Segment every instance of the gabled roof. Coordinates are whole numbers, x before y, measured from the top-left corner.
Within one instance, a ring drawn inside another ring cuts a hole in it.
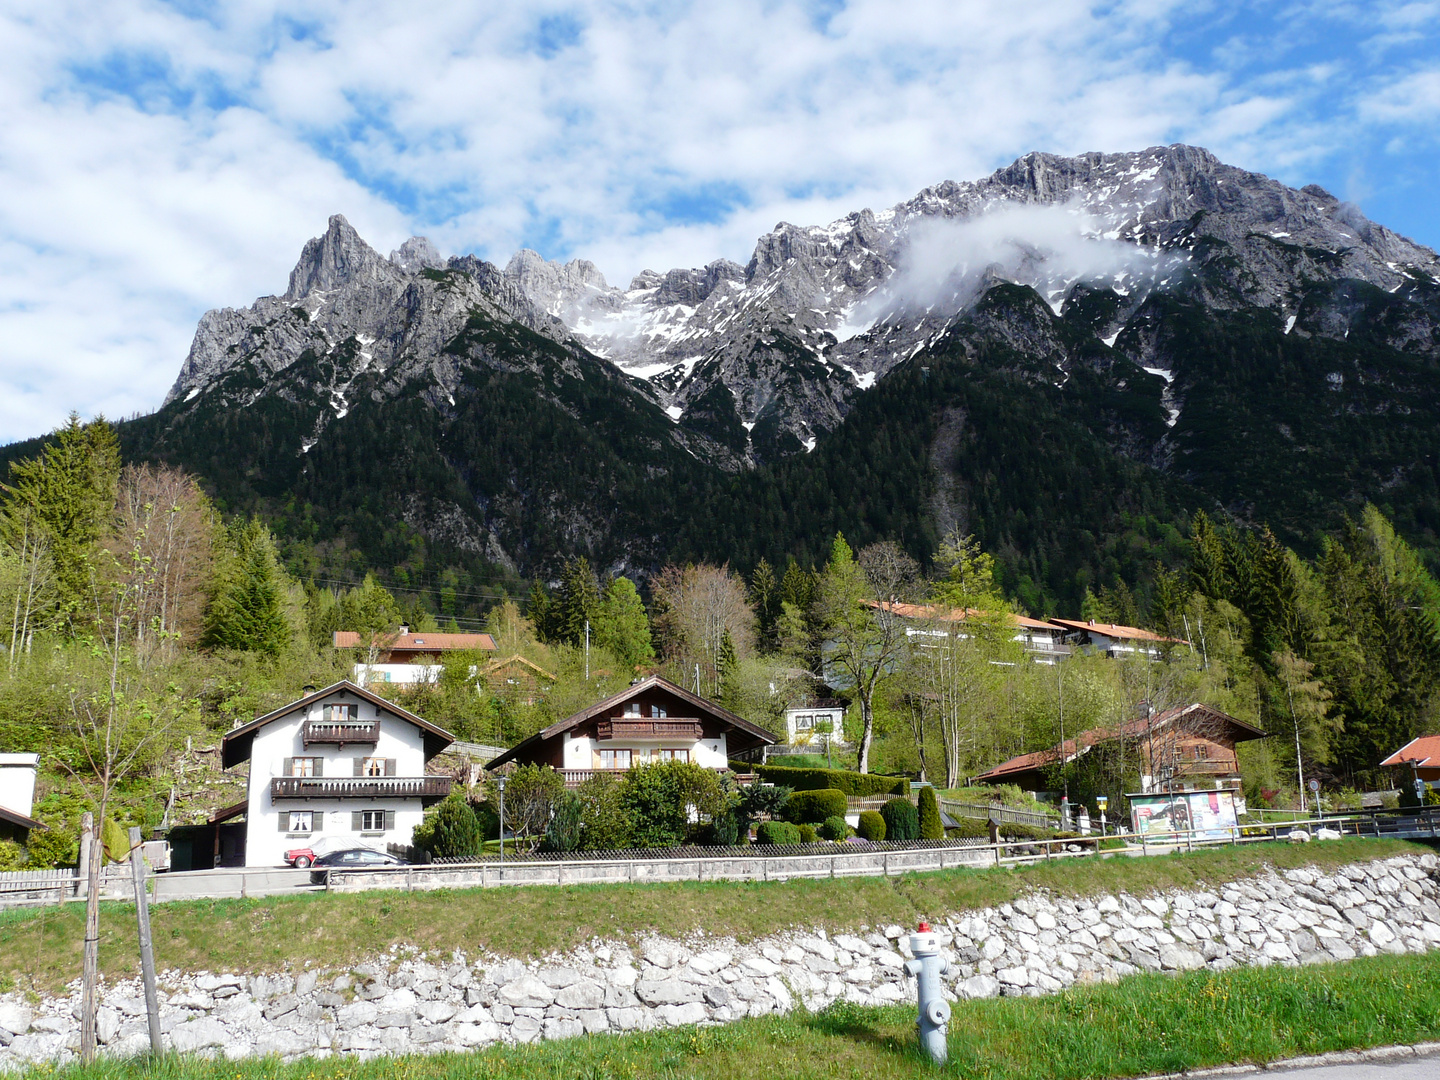
[[[445,651],[468,650],[495,651],[497,646],[492,636],[487,633],[468,634],[464,633],[419,632],[396,635],[393,640],[382,638],[382,648],[391,651]],[[362,644],[360,633],[353,631],[335,631],[333,637],[334,648],[346,648],[357,647]]]
[[[1119,728],[1098,728],[1082,732],[1060,746],[1016,756],[975,777],[981,781],[997,780],[1007,776],[1044,768],[1058,761],[1063,751],[1065,761],[1069,761],[1092,746],[1118,737],[1121,732],[1125,738],[1136,738],[1172,725],[1181,718],[1204,719],[1233,727],[1237,742],[1269,737],[1265,732],[1204,703],[1193,703],[1163,711],[1148,719],[1140,718],[1127,721]]]
[[[47,826],[37,820],[4,807],[0,805],[0,821],[4,821],[28,830],[46,830]]]
[[[264,726],[298,711],[308,709],[311,705],[337,693],[348,693],[369,702],[379,709],[420,728],[425,734],[425,753],[431,757],[454,741],[454,736],[444,729],[348,680],[342,680],[273,711],[227,733],[222,740],[222,767],[228,768],[248,759],[254,736]]]
[[[498,658],[488,662],[481,667],[481,674],[497,672],[507,666],[518,663],[528,668],[533,672],[551,681],[556,681],[556,676],[518,653],[505,658]]]
[[[1440,735],[1427,735],[1413,740],[1381,762],[1381,766],[1407,765],[1412,763],[1418,766],[1440,767]]]
[[[1049,622],[1071,631],[1089,631],[1119,640],[1130,640],[1187,644],[1180,639],[1166,637],[1144,629],[1117,624],[1098,623],[1092,620],[1073,620],[1053,618]]]
[[[989,612],[971,608],[948,608],[937,605],[927,605],[898,602],[882,604],[878,601],[867,601],[867,605],[878,608],[882,606],[902,618],[948,622],[957,622],[974,617],[985,617]],[[1058,629],[1052,623],[1013,613],[1007,613],[1008,618],[1017,626],[1052,631]]]
[[[521,751],[554,738],[597,716],[602,716],[610,709],[651,689],[661,689],[692,705],[697,709],[749,734],[765,744],[775,744],[778,738],[768,731],[658,675],[652,675],[593,705],[553,724],[528,738],[487,764],[486,769],[493,769],[514,759]]]

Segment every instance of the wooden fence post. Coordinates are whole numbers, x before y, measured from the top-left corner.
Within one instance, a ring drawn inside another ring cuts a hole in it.
[[[137,826],[129,829],[131,864],[136,901],[137,921],[143,984],[152,1054],[158,1056],[163,1053],[163,1046],[150,921],[148,896],[146,890],[146,869],[143,856],[141,831]]]

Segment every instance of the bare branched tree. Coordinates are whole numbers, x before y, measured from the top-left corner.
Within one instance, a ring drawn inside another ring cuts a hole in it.
[[[691,686],[693,669],[698,665],[701,671],[701,692],[714,693],[718,689],[720,654],[728,631],[738,659],[744,660],[754,651],[755,615],[749,603],[745,581],[726,566],[701,565],[667,566],[651,581],[656,607],[654,625],[664,658],[674,666],[682,685]]]

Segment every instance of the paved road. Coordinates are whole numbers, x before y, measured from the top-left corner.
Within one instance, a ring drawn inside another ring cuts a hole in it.
[[[1360,1062],[1337,1065],[1314,1066],[1296,1069],[1281,1069],[1267,1070],[1266,1074],[1293,1080],[1433,1080],[1440,1075],[1440,1056],[1410,1057],[1388,1062]]]

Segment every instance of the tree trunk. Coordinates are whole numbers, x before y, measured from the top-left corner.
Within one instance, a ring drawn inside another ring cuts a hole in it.
[[[866,687],[863,683],[858,686],[860,697],[862,720],[862,734],[859,746],[857,768],[860,773],[868,773],[870,748],[873,738],[873,687]]]

